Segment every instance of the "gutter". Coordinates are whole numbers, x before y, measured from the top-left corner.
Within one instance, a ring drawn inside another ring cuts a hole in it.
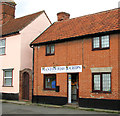
[[[9,35],[19,34],[19,31],[15,31],[17,32],[7,33],[9,34],[0,35],[0,37],[11,36]]]

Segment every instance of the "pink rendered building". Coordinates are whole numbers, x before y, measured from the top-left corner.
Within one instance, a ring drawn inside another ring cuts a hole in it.
[[[4,99],[23,100],[31,100],[32,98],[32,64],[33,60],[32,55],[33,55],[33,51],[29,46],[30,42],[40,34],[47,28],[51,25],[51,22],[44,11],[42,11],[29,15],[15,19],[15,9],[16,3],[12,0],[8,0],[5,2],[0,2],[0,19],[1,28],[0,37],[0,85],[0,93],[2,93],[3,100]]]

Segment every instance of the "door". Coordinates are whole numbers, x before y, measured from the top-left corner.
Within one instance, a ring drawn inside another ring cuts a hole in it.
[[[79,73],[70,73],[72,74],[68,74],[68,103],[77,103],[78,102],[79,94],[78,96],[79,90],[79,83],[78,85],[79,79]]]
[[[78,74],[76,73],[74,74],[72,74],[71,77],[71,99],[72,103],[79,101],[78,100]]]
[[[26,72],[23,73],[23,77],[22,90],[22,99],[27,100],[29,100],[29,74]]]

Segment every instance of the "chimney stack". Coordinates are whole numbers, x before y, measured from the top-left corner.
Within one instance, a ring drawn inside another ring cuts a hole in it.
[[[70,14],[65,12],[61,12],[57,13],[57,20],[59,21],[68,20],[70,16]]]
[[[15,10],[16,2],[15,4],[14,0],[0,0],[0,24],[3,24],[9,21],[10,20],[15,18]]]

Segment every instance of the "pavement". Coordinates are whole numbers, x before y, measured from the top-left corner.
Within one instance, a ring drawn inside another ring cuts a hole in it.
[[[23,105],[28,105],[37,106],[41,106],[51,108],[66,108],[75,109],[89,111],[102,112],[111,113],[120,114],[120,111],[113,110],[99,109],[95,108],[91,108],[79,107],[78,105],[74,105],[68,104],[60,106],[61,105],[54,105],[46,104],[34,103],[26,101],[18,101],[6,100],[0,99],[0,102],[5,103],[9,103]]]

